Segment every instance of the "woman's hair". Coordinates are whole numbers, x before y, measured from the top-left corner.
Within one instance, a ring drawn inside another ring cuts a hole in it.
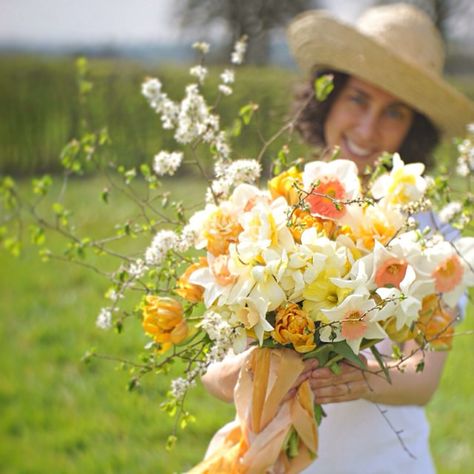
[[[340,93],[350,76],[342,72],[330,70],[319,70],[314,73],[311,80],[303,85],[296,93],[294,106],[294,110],[299,112],[295,126],[302,137],[308,144],[323,148],[326,147],[324,132],[324,125],[332,105]],[[415,111],[414,119],[405,139],[398,151],[405,163],[422,162],[429,168],[433,165],[432,151],[439,142],[440,134],[428,118],[422,114]],[[328,74],[332,75],[334,89],[325,101],[317,101],[314,96],[314,82],[320,77]]]

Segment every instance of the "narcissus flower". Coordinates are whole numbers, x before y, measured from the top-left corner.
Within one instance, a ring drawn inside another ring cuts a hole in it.
[[[345,340],[356,355],[359,352],[362,339],[384,339],[387,335],[378,322],[381,314],[377,308],[377,304],[373,299],[369,299],[367,295],[354,294],[346,297],[340,305],[332,309],[321,309],[331,325],[322,327],[320,336],[323,341],[328,342]]]
[[[383,175],[375,181],[372,187],[372,194],[375,199],[383,198],[390,204],[405,204],[409,202],[419,200],[425,193],[427,186],[426,180],[422,176],[425,166],[421,163],[417,163],[405,164],[397,153],[393,155],[393,167],[390,173]]]
[[[305,200],[309,207],[312,214],[325,218],[338,220],[345,215],[345,206],[344,201],[351,200],[359,196],[360,190],[360,184],[356,166],[352,161],[346,160],[335,160],[328,163],[319,161],[312,162],[306,165],[303,174],[303,184],[305,192],[308,193]]]
[[[173,345],[181,342],[188,336],[188,327],[184,315],[182,305],[175,299],[168,297],[161,297],[150,295],[146,296],[143,308],[143,327],[146,333],[153,338],[155,342],[161,346],[161,353],[167,350]]]
[[[296,351],[302,353],[311,352],[316,346],[314,340],[315,324],[304,310],[294,303],[290,303],[276,311],[275,329],[272,333],[272,337],[279,343],[283,345],[292,344]]]

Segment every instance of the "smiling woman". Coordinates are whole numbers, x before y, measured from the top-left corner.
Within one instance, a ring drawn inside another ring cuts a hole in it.
[[[370,164],[384,151],[391,152],[398,151],[406,163],[418,162],[422,161],[429,168],[432,164],[432,153],[440,139],[440,132],[427,117],[383,89],[371,83],[339,71],[323,69],[315,72],[309,81],[298,90],[295,100],[294,109],[303,111],[298,115],[296,126],[304,140],[315,147],[332,149],[336,146],[340,147],[342,156],[355,160],[360,173],[364,171],[365,165]],[[319,77],[330,74],[333,78],[334,90],[325,102],[310,100],[314,93],[314,83]]]
[[[333,104],[326,119],[324,129],[326,142],[329,147],[341,146],[341,155],[355,162],[361,172],[385,151],[394,153],[399,150],[412,124],[415,114],[412,108],[400,101],[391,94],[373,85],[355,77],[350,77]]]
[[[451,87],[441,76],[444,58],[441,38],[431,20],[415,7],[405,4],[371,8],[360,20],[357,27],[349,26],[320,11],[307,12],[293,20],[288,31],[290,48],[301,67],[311,74],[311,80],[299,96],[297,128],[309,143],[325,148],[340,147],[341,158],[351,160],[335,160],[327,164],[319,161],[306,164],[304,185],[314,187],[307,202],[313,214],[331,219],[339,218],[345,207],[333,208],[330,198],[351,199],[351,188],[357,181],[357,170],[360,174],[384,152],[399,152],[405,162],[427,162],[442,133],[447,136],[462,134],[467,123],[474,120],[474,104]],[[364,372],[347,362],[340,363],[338,375],[308,359],[303,371],[287,394],[288,399],[297,398],[300,388],[309,382],[316,403],[323,404],[328,417],[320,425],[318,458],[303,472],[307,474],[378,474],[383,473],[430,474],[435,472],[429,449],[429,428],[423,407],[437,390],[447,353],[429,351],[422,357],[414,340],[397,335],[393,339],[408,356],[401,371],[395,370],[396,360],[391,358],[392,342],[377,330],[375,315],[371,325],[361,318],[361,295],[347,287],[349,293],[341,303],[331,286],[342,271],[335,265],[329,272],[323,272],[307,287],[303,309],[311,294],[321,293],[335,302],[324,310],[324,317],[342,322],[340,335],[320,332],[321,341],[330,341],[345,336],[353,351],[358,352],[363,335],[373,330],[372,338],[383,339],[377,346],[389,366],[391,382],[379,377],[377,361],[368,353],[360,358],[368,370]],[[404,320],[409,331],[417,312],[407,289],[409,284],[424,285],[426,281],[406,265],[404,251],[393,243],[393,220],[390,214],[373,215],[378,231],[369,233],[378,269],[373,276],[391,294],[403,294]],[[372,197],[377,200],[389,190],[392,194],[390,204],[395,206],[420,199],[426,187],[419,179],[425,167],[422,163],[411,163],[405,167],[399,156],[394,155],[391,173],[372,187]],[[229,357],[225,362],[210,367],[203,380],[209,391],[230,400],[242,361],[240,357]],[[328,73],[333,75],[334,88],[327,101],[319,102],[314,98],[314,79]],[[438,281],[445,272],[450,274],[448,285],[462,278],[453,270],[455,265],[440,254]],[[455,311],[440,307],[438,317],[451,325]],[[433,224],[426,212],[416,216],[421,229]],[[453,309],[461,296],[457,293],[450,302]],[[317,230],[312,229],[304,235],[311,241]],[[353,218],[363,225],[361,214]],[[359,275],[365,275],[367,270],[362,265]],[[420,374],[420,364],[425,364]]]

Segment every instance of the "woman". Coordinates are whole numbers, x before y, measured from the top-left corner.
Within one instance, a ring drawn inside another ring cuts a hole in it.
[[[341,158],[353,160],[361,173],[384,152],[400,152],[405,161],[427,161],[441,133],[448,135],[462,134],[467,123],[474,120],[474,105],[440,78],[444,59],[441,39],[428,17],[412,6],[400,4],[370,9],[360,20],[357,27],[348,26],[322,12],[308,12],[295,19],[289,27],[290,46],[300,66],[314,75],[311,84],[299,99],[307,104],[316,70],[334,73],[335,88],[327,101],[322,103],[312,101],[299,117],[297,127],[307,141],[323,148],[340,147]],[[367,359],[368,374],[344,363],[340,375],[335,375],[328,369],[316,367],[316,361],[307,362],[305,371],[287,397],[294,395],[297,384],[309,379],[317,403],[323,404],[328,417],[320,425],[319,457],[304,473],[339,474],[423,473],[434,472],[428,444],[428,428],[423,408],[436,390],[446,357],[444,352],[430,352],[425,355],[425,367],[422,373],[416,373],[420,357],[416,356],[409,359],[402,372],[393,370],[391,384],[374,373],[378,370],[377,362]],[[210,368],[203,380],[209,391],[224,400],[230,400],[245,352]],[[385,353],[392,353],[388,340],[380,349]],[[420,215],[420,225],[428,225],[427,216]],[[415,347],[408,343],[403,349],[407,354]]]

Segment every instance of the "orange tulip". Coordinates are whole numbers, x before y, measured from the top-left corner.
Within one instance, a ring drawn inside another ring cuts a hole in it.
[[[297,352],[304,353],[309,352],[316,347],[314,340],[315,326],[314,322],[309,316],[307,312],[300,308],[297,304],[289,303],[286,307],[282,307],[276,312],[275,329],[272,333],[272,337],[279,343],[283,345],[291,343]]]
[[[228,253],[228,248],[231,243],[237,242],[238,236],[242,231],[242,228],[238,222],[236,216],[232,215],[221,208],[215,210],[206,224],[205,233],[208,243],[207,248],[209,252],[215,256]]]
[[[433,294],[428,296],[423,299],[422,306],[420,313],[420,317],[416,325],[419,332],[417,340],[421,344],[427,342],[433,350],[450,350],[452,346],[452,340],[454,333],[453,320],[454,318],[453,313],[446,309],[439,297]]]
[[[302,188],[302,178],[301,180],[302,173],[294,166],[288,170],[274,177],[268,184],[269,190],[273,199],[275,199],[281,196],[285,198],[289,205],[294,205],[298,203],[300,199],[297,187]]]
[[[189,266],[186,270],[177,281],[177,287],[175,291],[179,296],[192,303],[197,303],[201,301],[204,290],[202,286],[190,283],[189,278],[193,272],[200,268],[207,267],[208,265],[207,259],[204,257],[200,257],[198,262],[196,262]]]
[[[143,310],[143,327],[146,333],[154,339],[161,347],[160,351],[163,352],[167,350],[173,345],[181,342],[188,336],[188,327],[184,315],[182,305],[176,300],[172,298],[149,295],[145,299]]]

